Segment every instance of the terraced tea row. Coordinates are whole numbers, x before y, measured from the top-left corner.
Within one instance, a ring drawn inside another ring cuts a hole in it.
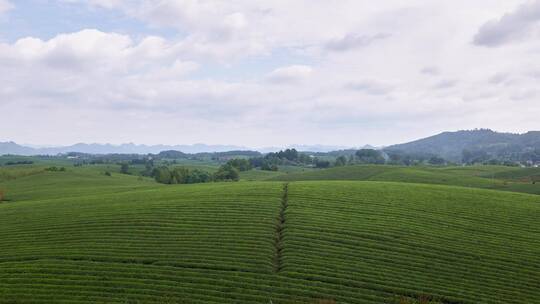
[[[33,203],[30,208],[26,203],[8,205],[3,211],[0,237],[9,249],[0,251],[0,261],[42,258],[64,258],[118,262],[126,260],[143,263],[194,265],[200,264],[205,267],[226,268],[254,271],[263,268],[271,269],[272,241],[272,231],[279,206],[280,185],[269,185],[248,187],[237,193],[238,187],[210,187],[206,186],[180,191],[143,191],[136,193],[103,196],[98,198],[56,200],[52,202]]]
[[[442,167],[426,167],[419,166],[407,167],[384,165],[357,165],[353,166],[335,167],[329,169],[282,174],[268,179],[276,181],[302,181],[335,180],[380,181],[385,181],[415,183],[448,185],[509,191],[536,194],[540,194],[540,183],[536,183],[540,175],[540,168],[520,168],[500,166]]]
[[[52,195],[40,200],[41,192],[26,192],[18,198],[29,197],[0,205],[0,302],[41,303],[281,303],[309,303],[326,300],[348,303],[399,303],[399,298],[430,294],[444,303],[531,303],[540,298],[540,287],[537,280],[540,276],[540,196],[453,187],[371,182],[294,182],[285,187],[281,182],[241,183],[138,187],[129,192],[99,194],[100,186],[95,187],[96,194],[85,195],[85,190],[65,199]],[[118,181],[121,190],[124,181]]]
[[[450,303],[532,303],[540,298],[540,287],[537,282],[540,277],[540,227],[534,224],[540,220],[540,198],[526,195],[501,193],[470,189],[429,186],[364,182],[315,182],[311,183],[293,183],[289,193],[288,224],[285,237],[284,271],[294,273],[298,278],[335,282],[349,286],[366,286],[382,292],[407,295],[420,294],[429,294]]]

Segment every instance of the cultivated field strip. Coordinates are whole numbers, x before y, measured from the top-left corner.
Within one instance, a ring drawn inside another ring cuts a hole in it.
[[[436,297],[444,304],[479,303],[536,303],[540,297],[540,227],[540,200],[537,196],[460,188],[408,184],[366,182],[234,183],[145,187],[99,195],[99,187],[90,195],[88,189],[64,198],[52,194],[41,200],[42,191],[34,198],[27,191],[22,200],[0,205],[0,303],[271,303],[317,303],[328,300],[344,303],[399,303],[400,296],[415,297],[425,294]]]
[[[540,219],[540,198],[530,195],[499,194],[494,203],[488,192],[480,190],[446,193],[439,187],[417,185],[351,182],[296,182],[290,184],[283,264],[283,271],[294,273],[297,278],[339,283],[348,286],[365,286],[383,292],[407,295],[418,294],[429,294],[450,303],[533,303],[540,298],[540,228],[536,224]],[[509,229],[506,223],[513,223]]]
[[[137,196],[126,194],[109,197],[105,201],[93,199],[77,204],[67,200],[59,200],[49,204],[38,203],[32,208],[14,205],[7,206],[10,210],[4,213],[2,224],[5,228],[0,233],[3,244],[11,250],[0,250],[0,262],[15,258],[26,259],[38,256],[45,258],[61,257],[91,260],[96,259],[116,261],[131,260],[142,263],[197,264],[220,267],[236,268],[248,271],[272,270],[271,256],[273,251],[272,242],[273,229],[280,202],[280,184],[260,186],[250,192],[250,187],[242,188],[246,193],[225,187],[220,191],[206,185],[191,194],[190,190],[168,193],[160,193],[157,202],[154,193],[140,192]]]
[[[527,169],[503,166],[477,166],[455,167],[419,166],[408,166],[404,167],[389,165],[356,165],[352,166],[333,167],[328,169],[282,174],[269,178],[269,180],[282,181],[311,181],[334,180],[380,181],[431,184],[450,185],[477,188],[495,189],[536,194],[540,194],[540,184],[531,182],[540,180],[540,168],[527,168]]]

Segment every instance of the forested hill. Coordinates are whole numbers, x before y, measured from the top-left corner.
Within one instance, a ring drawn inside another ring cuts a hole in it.
[[[478,129],[476,130],[471,130],[452,132],[444,132],[440,134],[407,143],[389,146],[384,151],[397,151],[409,154],[431,154],[440,156],[450,161],[459,162],[465,162],[494,159],[514,161],[525,161],[540,162],[540,131],[532,131],[522,134],[504,133],[500,133],[487,129]]]

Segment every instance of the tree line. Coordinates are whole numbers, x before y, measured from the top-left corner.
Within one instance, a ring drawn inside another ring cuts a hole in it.
[[[156,181],[156,182],[164,184],[189,184],[213,182],[234,181],[239,181],[239,169],[229,162],[219,167],[219,168],[216,172],[212,174],[206,171],[198,169],[191,169],[184,167],[173,167],[161,166],[152,170],[152,175]]]

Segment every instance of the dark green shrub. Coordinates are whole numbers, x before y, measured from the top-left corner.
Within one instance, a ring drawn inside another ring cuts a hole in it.
[[[239,174],[238,170],[229,164],[224,164],[226,165],[221,166],[218,171],[214,174],[214,180],[217,181],[238,181],[239,179]]]

